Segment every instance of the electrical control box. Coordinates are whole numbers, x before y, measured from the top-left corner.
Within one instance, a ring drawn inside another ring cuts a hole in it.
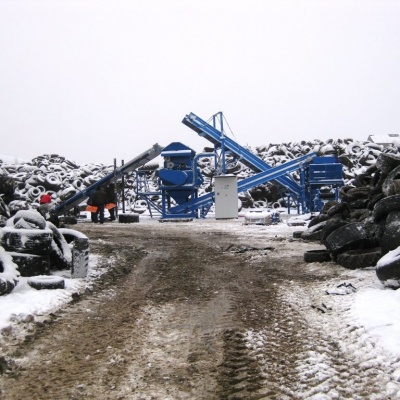
[[[238,218],[238,192],[237,177],[233,175],[229,174],[230,175],[222,175],[214,177],[215,189],[215,219],[231,219]]]

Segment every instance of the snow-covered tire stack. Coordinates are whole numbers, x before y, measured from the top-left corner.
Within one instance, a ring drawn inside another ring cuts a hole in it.
[[[0,242],[3,248],[12,255],[15,263],[19,265],[24,276],[36,275],[41,274],[48,273],[50,269],[66,269],[70,268],[72,259],[71,250],[66,240],[56,227],[50,222],[47,221],[36,211],[19,210],[14,217],[9,219],[6,226],[0,230],[1,237]]]
[[[5,248],[0,247],[0,296],[5,295],[10,293],[18,283],[20,274],[19,275],[18,266],[12,261],[12,257],[3,249]]]

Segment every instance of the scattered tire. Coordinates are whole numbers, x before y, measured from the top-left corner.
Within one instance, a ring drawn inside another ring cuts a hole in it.
[[[304,255],[304,261],[307,262],[324,262],[331,261],[331,257],[328,251],[323,249],[319,250],[310,250],[305,252]]]
[[[381,248],[377,248],[365,249],[351,250],[338,254],[336,259],[336,263],[344,267],[352,270],[366,268],[366,267],[375,266],[378,261],[381,257]]]
[[[121,214],[117,217],[119,218],[119,223],[134,223],[139,222],[139,215],[133,214]]]
[[[27,283],[33,288],[38,289],[36,290],[49,289],[64,289],[65,287],[65,282],[64,278],[56,276],[51,276],[39,275],[41,276],[37,276],[29,278],[28,277]]]

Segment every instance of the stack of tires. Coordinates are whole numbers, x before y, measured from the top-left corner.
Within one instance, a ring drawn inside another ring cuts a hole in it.
[[[354,269],[375,266],[378,279],[387,286],[400,287],[400,155],[382,152],[378,157],[376,164],[370,166],[350,184],[341,188],[341,203],[331,202],[326,203],[321,213],[310,222],[307,230],[301,233],[300,238],[307,240],[313,240],[324,244],[332,259],[337,263],[349,269]]]
[[[35,210],[20,210],[11,218],[7,222],[6,226],[0,230],[0,242],[1,246],[11,258],[13,263],[16,265],[21,276],[28,276],[49,275],[51,270],[57,270],[68,269],[71,267],[72,257],[71,249],[64,237],[56,227],[51,223],[47,221]]]

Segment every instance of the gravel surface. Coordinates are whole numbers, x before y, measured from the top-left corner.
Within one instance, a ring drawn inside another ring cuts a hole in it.
[[[303,252],[323,246],[291,237],[293,228],[276,226],[243,226],[240,221],[199,220],[190,222],[162,223],[155,221],[133,224],[108,223],[104,225],[80,224],[73,227],[90,237],[91,252],[100,255],[98,268],[101,272],[91,290],[76,297],[74,301],[36,325],[24,342],[8,349],[14,367],[0,378],[0,397],[6,399],[136,399],[140,400],[161,399],[394,399],[399,398],[400,385],[397,381],[400,361],[377,349],[360,326],[356,326],[350,316],[351,301],[355,288],[371,277],[371,271],[356,275],[333,263],[304,263]]]

